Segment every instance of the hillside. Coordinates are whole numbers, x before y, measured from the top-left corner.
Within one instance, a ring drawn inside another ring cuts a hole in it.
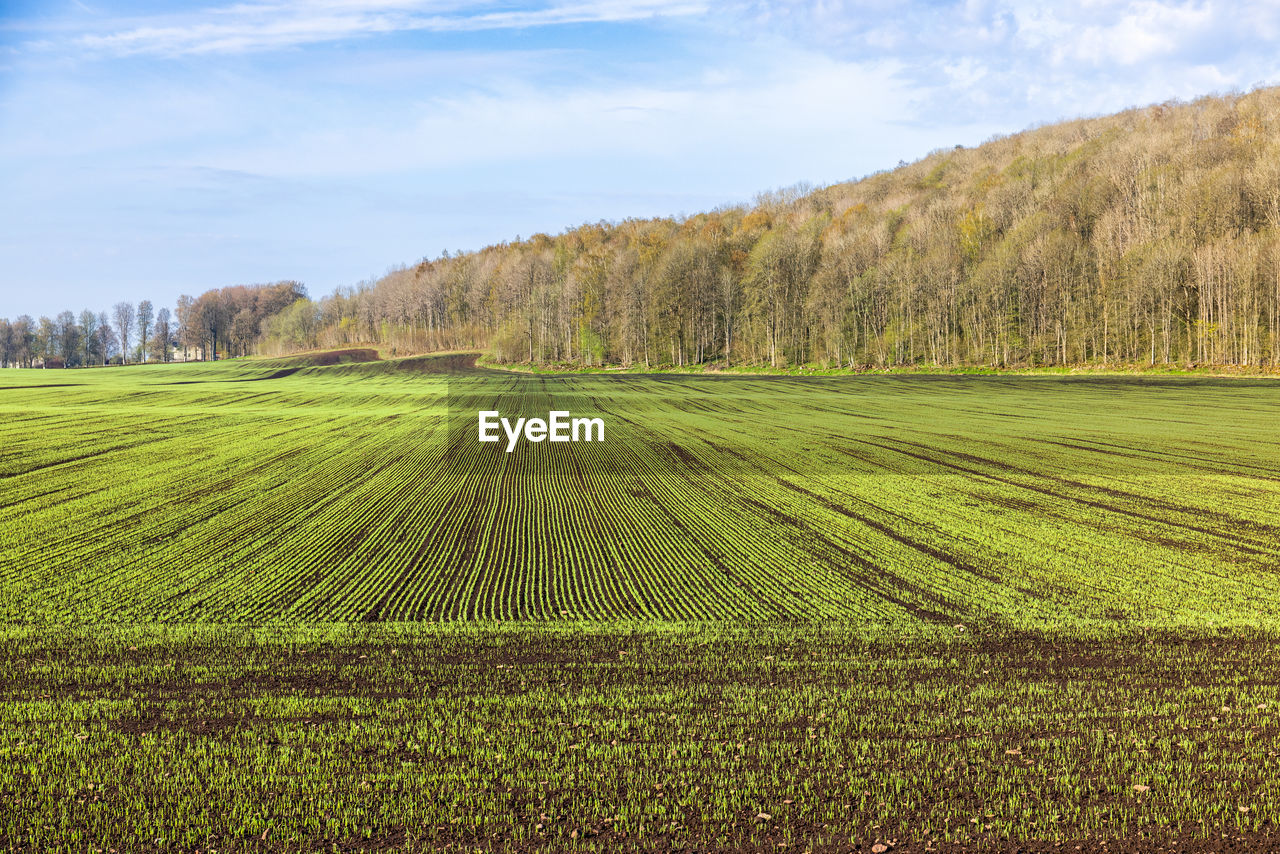
[[[315,302],[301,301],[266,325],[261,347],[268,352],[373,341],[406,350],[488,346],[499,360],[542,363],[675,365],[720,364],[879,366],[914,365],[1234,364],[1269,367],[1280,351],[1280,88],[1133,109],[1112,116],[1063,122],[992,140],[978,147],[943,150],[896,170],[811,191],[765,193],[752,208],[727,208],[691,217],[602,223],[428,261]]]

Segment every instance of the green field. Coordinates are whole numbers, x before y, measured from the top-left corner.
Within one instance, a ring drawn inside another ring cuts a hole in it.
[[[0,581],[6,594],[0,617],[12,622],[526,619],[851,619],[917,623],[977,621],[1037,626],[1119,619],[1200,625],[1268,622],[1280,605],[1280,383],[1267,380],[902,376],[823,378],[532,376],[489,371],[441,373],[461,360],[431,359],[313,367],[283,376],[278,363],[237,363],[60,372],[13,372],[0,396]],[[475,412],[490,408],[528,416],[558,409],[604,417],[609,434],[603,444],[479,445]]]
[[[1280,678],[1273,653],[1280,638],[1280,383],[1268,380],[1102,376],[727,377],[672,375],[526,375],[474,368],[466,356],[312,366],[302,359],[0,374],[0,622],[0,845],[17,850],[833,850],[1089,849],[1107,839],[1126,849],[1265,850],[1280,821]],[[605,443],[479,445],[477,410],[532,416],[558,409],[605,419]]]
[[[1116,851],[1155,850],[1272,850],[1280,815],[1280,666],[1272,653],[1280,636],[1252,631],[1132,634],[967,634],[943,631],[869,632],[857,626],[452,625],[380,624],[246,629],[223,627],[120,627],[47,631],[13,628],[0,635],[7,675],[0,700],[0,843],[31,851],[566,850],[852,850],[894,842],[898,851],[1095,850],[1107,839]]]

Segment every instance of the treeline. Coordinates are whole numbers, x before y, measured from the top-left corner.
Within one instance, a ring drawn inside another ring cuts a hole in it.
[[[726,208],[694,217],[602,223],[429,260],[317,301],[301,300],[264,322],[261,348],[267,351],[373,342],[408,351],[487,346],[500,360],[544,363],[677,365],[728,364],[879,366],[934,364],[1041,365],[1139,363],[1274,364],[1280,355],[1280,88],[1131,110],[1109,117],[1071,121],[992,140],[977,148],[939,151],[920,161],[852,183],[766,194],[751,208]]]
[[[116,303],[110,312],[85,310],[78,314],[65,310],[53,318],[22,316],[13,321],[0,318],[0,367],[71,367],[153,361],[208,359],[248,354],[263,332],[262,322],[307,295],[298,282],[288,281],[265,285],[236,286],[208,291],[198,297],[180,296],[175,312],[166,307],[155,310],[150,300]]]
[[[72,367],[147,360],[151,357],[168,362],[173,351],[173,325],[171,310],[162,307],[157,313],[148,299],[135,305],[127,302],[117,303],[110,313],[85,310],[77,314],[66,310],[51,318],[42,316],[37,321],[25,314],[14,320],[0,319],[0,367]]]
[[[288,280],[270,284],[232,286],[208,291],[197,297],[179,296],[177,310],[181,345],[191,351],[234,357],[250,354],[264,331],[264,322],[307,296],[305,287],[297,281]]]

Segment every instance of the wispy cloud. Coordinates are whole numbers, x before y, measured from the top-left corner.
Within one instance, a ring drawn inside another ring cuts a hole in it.
[[[769,32],[838,57],[864,59],[891,57],[901,62],[922,111],[947,118],[980,112],[988,116],[1025,114],[1034,109],[1042,119],[1113,110],[1128,105],[1280,80],[1280,64],[1274,47],[1280,37],[1280,5],[1272,0],[960,0],[890,3],[884,0],[747,0],[737,5],[736,22],[747,32]]]
[[[79,36],[72,42],[79,49],[114,56],[156,55],[169,56],[234,53],[288,48],[392,33],[420,31],[441,33],[532,28],[588,23],[620,23],[647,19],[695,16],[707,12],[707,4],[688,0],[613,0],[601,3],[561,3],[528,9],[476,9],[475,4],[453,4],[388,0],[326,0],[313,3],[242,3],[178,16],[150,19]]]
[[[756,176],[750,190],[803,178],[818,181],[850,176],[858,167],[849,158],[851,146],[883,163],[903,140],[889,141],[876,133],[877,126],[911,121],[906,94],[893,78],[898,67],[888,62],[860,64],[786,51],[758,55],[751,73],[711,75],[689,80],[641,81],[623,84],[607,80],[553,88],[517,81],[430,98],[387,120],[338,125],[326,115],[315,116],[297,139],[250,141],[215,154],[227,168],[280,175],[311,176],[329,175],[364,176],[518,163],[578,163],[596,160],[633,170],[659,163],[686,176],[702,173],[701,185],[729,194],[747,173]],[[716,169],[707,168],[708,157],[720,161]],[[580,175],[565,174],[567,182],[580,181]]]

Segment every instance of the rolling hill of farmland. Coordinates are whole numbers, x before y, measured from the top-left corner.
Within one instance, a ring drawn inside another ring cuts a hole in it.
[[[1038,626],[1129,620],[1147,624],[1267,624],[1280,609],[1280,461],[1274,453],[1280,385],[1272,381],[1108,376],[943,376],[785,377],[632,375],[538,376],[475,368],[473,355],[385,361],[246,361],[71,372],[17,372],[0,395],[0,617],[9,622],[629,619],[672,620],[845,618],[893,623],[986,623]],[[601,443],[485,445],[476,442],[476,412],[532,417],[557,409],[604,419],[607,439]]]

